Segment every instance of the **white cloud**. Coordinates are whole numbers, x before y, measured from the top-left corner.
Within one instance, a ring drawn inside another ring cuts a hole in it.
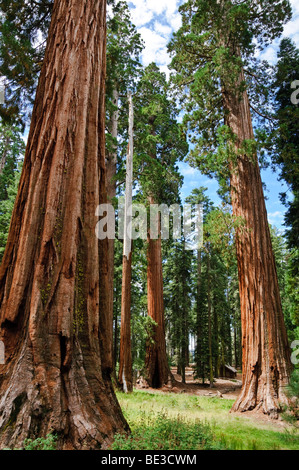
[[[180,0],[129,0],[129,4],[135,9],[140,11],[144,13],[151,12],[155,15],[161,15],[162,13],[166,13],[167,17],[176,14],[178,9],[179,4],[181,3]]]
[[[172,28],[168,25],[167,24],[163,24],[157,21],[155,21],[154,28],[155,31],[163,36],[169,37],[170,36],[172,32]]]
[[[294,15],[299,14],[299,5],[298,0],[291,0],[291,2],[290,2],[292,6],[293,11],[293,15],[296,16]]]
[[[141,34],[145,42],[145,50],[142,56],[143,62],[145,66],[154,61],[159,65],[161,69],[169,75],[167,67],[170,61],[167,51],[167,45],[171,37],[172,32],[178,30],[181,25],[181,16],[177,9],[183,0],[129,0],[129,5],[131,12],[133,22],[136,26]],[[293,11],[293,18],[285,27],[282,37],[291,37],[299,48],[299,0],[291,0]],[[266,49],[263,53],[258,55],[261,59],[266,60],[272,64],[276,63],[277,59],[277,52],[280,42],[279,38],[275,43]]]
[[[142,54],[142,60],[144,65],[146,66],[152,62],[156,62],[158,65],[166,66],[169,61],[169,57],[167,53],[167,44],[169,39],[147,27],[143,27],[138,30],[141,36],[145,43],[145,48]]]
[[[132,19],[133,24],[135,24],[137,28],[147,24],[153,19],[154,13],[151,9],[147,8],[146,1],[142,0],[136,0],[132,2],[129,2],[135,5],[131,9],[130,7]]]
[[[281,225],[284,219],[284,213],[281,211],[274,211],[276,212],[268,213],[268,220],[271,225]]]
[[[181,172],[183,176],[194,176],[196,174],[197,170],[194,168],[190,167],[186,167],[182,169]]]
[[[258,55],[259,59],[267,61],[271,64],[275,64],[277,61],[277,47],[269,46],[262,54]]]
[[[145,43],[145,49],[142,55],[142,61],[145,66],[152,62],[156,62],[160,66],[161,70],[169,75],[169,71],[166,66],[170,63],[170,58],[167,52],[167,45],[171,37],[172,32],[178,30],[181,24],[181,16],[177,10],[182,0],[130,0],[129,5],[132,17],[132,21],[138,29]]]
[[[171,25],[174,31],[176,31],[181,27],[182,23],[182,18],[179,12],[174,14],[173,13],[169,19],[169,22]]]
[[[291,37],[296,44],[297,47],[299,47],[299,14],[298,12],[298,16],[294,17],[292,21],[288,22],[284,29],[283,36],[284,37]]]
[[[161,72],[166,74],[167,81],[169,79],[170,75],[170,71],[168,65],[159,65],[159,68]],[[178,122],[180,122],[183,120],[179,118],[178,117]]]

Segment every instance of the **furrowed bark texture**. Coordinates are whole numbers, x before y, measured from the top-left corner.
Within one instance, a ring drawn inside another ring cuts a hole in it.
[[[152,239],[149,229],[148,236],[147,261],[147,285],[148,315],[153,319],[156,324],[153,328],[153,334],[147,343],[146,359],[145,361],[146,379],[150,387],[156,388],[160,388],[167,383],[171,379],[171,375],[167,359],[165,333],[165,322],[164,311],[163,288],[162,261],[161,230],[161,226],[159,221],[159,239]],[[154,198],[149,197],[150,204],[154,204]]]
[[[5,343],[6,363],[0,369],[0,447],[22,447],[25,438],[43,437],[51,431],[59,435],[58,447],[66,449],[86,449],[106,448],[111,442],[113,434],[128,429],[108,378],[102,374],[104,355],[99,342],[102,312],[99,308],[103,287],[99,282],[99,266],[108,262],[99,257],[99,245],[95,233],[95,209],[104,196],[105,168],[103,147],[105,114],[103,104],[105,72],[105,31],[106,3],[102,0],[55,0],[45,58],[39,82],[21,180],[14,210],[6,249],[0,271],[1,330],[0,339]],[[109,350],[106,338],[105,348]]]
[[[259,167],[256,156],[240,155],[237,160],[236,164],[231,166],[231,194],[234,215],[242,218],[245,222],[245,227],[238,229],[236,239],[241,307],[243,362],[243,386],[241,394],[233,407],[233,411],[245,411],[257,409],[262,409],[264,413],[276,418],[280,409],[280,403],[286,403],[284,388],[288,382],[291,369],[289,346],[283,316],[276,270]],[[227,124],[238,138],[237,149],[245,139],[254,139],[248,95],[244,92],[241,99],[227,89],[222,94],[227,112]],[[245,79],[242,73],[240,83]]]

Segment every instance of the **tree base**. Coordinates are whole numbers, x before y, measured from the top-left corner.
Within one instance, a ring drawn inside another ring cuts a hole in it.
[[[115,395],[110,378],[105,380],[99,372],[95,370],[93,377],[87,376],[83,367],[83,358],[79,353],[75,355],[73,363],[68,370],[60,370],[55,367],[41,365],[35,366],[29,349],[25,348],[18,361],[14,366],[11,374],[2,374],[0,407],[0,448],[21,449],[26,439],[44,438],[49,434],[57,435],[57,450],[87,450],[108,449],[111,444],[116,433],[128,432],[129,428],[123,416]]]
[[[231,412],[239,412],[243,413],[248,412],[260,412],[268,416],[272,419],[278,419],[280,415],[283,410],[283,406],[289,403],[288,399],[284,392],[282,387],[278,396],[273,393],[268,392],[266,386],[262,391],[258,389],[258,393],[255,391],[245,387],[241,393],[239,397],[232,407]]]

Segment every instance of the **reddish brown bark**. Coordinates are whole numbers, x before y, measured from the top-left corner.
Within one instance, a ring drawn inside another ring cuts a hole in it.
[[[99,283],[99,266],[107,264],[105,250],[99,258],[99,247],[95,232],[95,210],[100,200],[105,199],[104,126],[105,115],[103,105],[105,70],[105,32],[106,2],[102,0],[87,1],[77,0],[55,0],[45,58],[38,86],[22,174],[6,249],[0,270],[1,336],[6,348],[6,363],[0,369],[0,447],[21,447],[24,439],[44,436],[51,431],[59,435],[58,448],[82,449],[105,448],[110,444],[114,433],[128,429],[106,373],[111,361],[104,356],[111,348],[110,339],[105,338],[105,311],[99,309],[104,286]]]
[[[153,336],[148,340],[147,345],[145,365],[146,375],[146,379],[149,385],[154,388],[159,388],[168,383],[171,376],[167,358],[166,347],[163,290],[162,259],[161,228],[159,223],[159,230],[160,236],[156,240],[151,238],[150,229],[148,233],[147,264],[147,289],[148,315],[153,319],[156,324],[153,328]],[[149,199],[151,204],[155,203],[152,197]]]
[[[231,166],[231,194],[234,215],[243,219],[246,227],[238,230],[236,239],[241,307],[243,346],[243,386],[241,394],[233,407],[233,411],[244,411],[256,409],[262,409],[264,413],[276,417],[282,403],[286,401],[284,389],[288,382],[291,368],[289,348],[282,310],[274,256],[271,241],[261,177],[256,155],[241,155],[237,159],[237,163]],[[246,92],[242,94],[241,99],[227,87],[223,94],[225,106],[227,111],[227,124],[238,138],[236,149],[240,148],[245,139],[254,139],[251,114],[248,97]],[[240,82],[244,80],[243,73],[240,78]]]
[[[133,392],[133,380],[132,361],[131,338],[131,281],[132,277],[131,273],[132,269],[132,251],[128,257],[123,256],[122,292],[121,311],[121,321],[120,344],[119,378],[118,379],[119,384],[125,393]]]

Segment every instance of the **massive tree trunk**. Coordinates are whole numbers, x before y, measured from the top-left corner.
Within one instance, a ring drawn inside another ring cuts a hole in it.
[[[107,255],[102,249],[100,260],[98,240],[95,235],[95,211],[99,201],[104,199],[105,171],[103,145],[105,116],[103,106],[105,71],[105,27],[106,1],[55,0],[45,58],[38,86],[22,174],[6,248],[0,271],[1,330],[0,339],[5,343],[6,363],[0,369],[0,447],[22,447],[24,439],[44,436],[50,432],[58,434],[58,448],[79,449],[107,448],[115,433],[128,429],[107,375],[110,359],[105,363],[105,351],[110,349],[109,340],[100,340],[103,313],[99,308],[103,287],[99,282],[99,265],[107,263]]]
[[[159,388],[168,383],[171,376],[166,353],[165,326],[164,310],[163,287],[162,264],[161,226],[159,219],[158,223],[159,229],[158,231],[159,235],[159,239],[152,239],[150,229],[148,230],[147,266],[147,288],[148,314],[156,324],[153,328],[153,336],[148,340],[147,345],[145,365],[146,375],[146,379],[149,385],[154,388]],[[154,204],[154,197],[149,197],[150,204]]]
[[[243,386],[241,394],[233,407],[233,411],[244,411],[256,409],[262,409],[264,413],[276,417],[282,403],[286,401],[284,388],[288,383],[291,367],[288,341],[283,316],[275,263],[272,247],[260,172],[256,155],[247,155],[243,152],[239,152],[236,163],[231,163],[231,195],[234,215],[243,219],[246,226],[237,230],[236,239],[241,307],[243,360]],[[232,130],[237,137],[236,150],[240,150],[243,142],[254,138],[248,95],[245,91],[240,98],[229,86],[224,88],[223,96],[225,107],[227,111],[226,123]],[[244,79],[243,73],[240,75],[240,84]]]

